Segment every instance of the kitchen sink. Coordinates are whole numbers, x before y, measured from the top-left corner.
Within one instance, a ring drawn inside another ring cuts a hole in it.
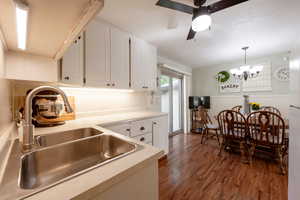
[[[112,135],[102,133],[94,129],[80,129],[72,133],[67,132],[54,134],[40,137],[42,147],[43,146],[47,146],[49,147],[39,149],[23,155],[21,159],[21,168],[19,176],[19,187],[23,189],[34,189],[53,185],[62,181],[81,174],[87,171],[129,154],[137,150],[137,145]],[[84,138],[86,135],[92,135],[94,134],[99,136]],[[63,142],[73,140],[79,138],[83,138],[72,142],[62,143]],[[74,133],[78,131],[78,135]]]
[[[35,137],[36,144],[41,147],[45,147],[52,146],[58,144],[65,143],[71,141],[79,140],[80,139],[94,136],[102,134],[103,132],[93,128],[81,128],[83,129],[69,130],[71,131],[60,132],[52,134],[44,135],[40,135]]]

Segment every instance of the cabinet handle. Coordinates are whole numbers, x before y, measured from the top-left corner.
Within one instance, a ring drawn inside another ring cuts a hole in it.
[[[140,139],[141,142],[145,141],[145,138],[143,137],[141,138]]]
[[[108,84],[107,82],[106,86],[110,86],[109,82]]]
[[[70,80],[70,78],[71,77],[67,76],[63,78],[66,80]]]
[[[113,86],[115,86],[114,82],[112,85]]]
[[[157,125],[157,122],[153,122],[153,125]]]
[[[141,127],[140,130],[143,131],[146,129],[143,127]]]
[[[128,132],[131,130],[129,128],[125,130]]]
[[[141,87],[144,89],[148,89],[150,87],[146,86]]]

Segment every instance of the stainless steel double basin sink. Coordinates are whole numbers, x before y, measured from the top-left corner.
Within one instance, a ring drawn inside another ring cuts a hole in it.
[[[19,175],[19,187],[22,189],[34,189],[48,186],[69,178],[80,174],[95,167],[98,167],[111,161],[127,155],[137,150],[137,145],[119,137],[109,134],[104,133],[93,128],[86,128],[84,129],[80,129],[35,137],[37,147],[32,151],[23,155],[21,158],[21,167]]]

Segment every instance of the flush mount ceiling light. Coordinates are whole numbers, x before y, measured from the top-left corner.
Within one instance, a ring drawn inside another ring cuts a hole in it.
[[[27,3],[23,0],[14,0],[15,4],[16,12],[16,26],[17,32],[18,48],[22,50],[25,50],[26,48],[27,34],[28,18],[28,14],[29,8]]]
[[[235,68],[230,70],[230,73],[235,77],[241,80],[245,80],[246,81],[250,78],[256,78],[260,73],[263,69],[263,66],[253,66],[247,65],[247,50],[250,48],[248,47],[243,47],[242,49],[245,53],[244,61],[244,65],[239,68]]]
[[[192,30],[196,32],[198,32],[206,30],[211,26],[212,21],[211,17],[207,8],[204,8],[200,9],[198,13],[197,13],[193,16],[192,25]]]

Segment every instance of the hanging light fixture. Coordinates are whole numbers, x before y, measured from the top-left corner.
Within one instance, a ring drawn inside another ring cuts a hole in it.
[[[245,52],[244,65],[239,68],[235,68],[230,70],[230,73],[236,78],[247,81],[250,78],[256,78],[260,73],[263,69],[263,66],[253,66],[247,65],[247,49],[248,51],[249,47],[244,47],[241,49]]]

